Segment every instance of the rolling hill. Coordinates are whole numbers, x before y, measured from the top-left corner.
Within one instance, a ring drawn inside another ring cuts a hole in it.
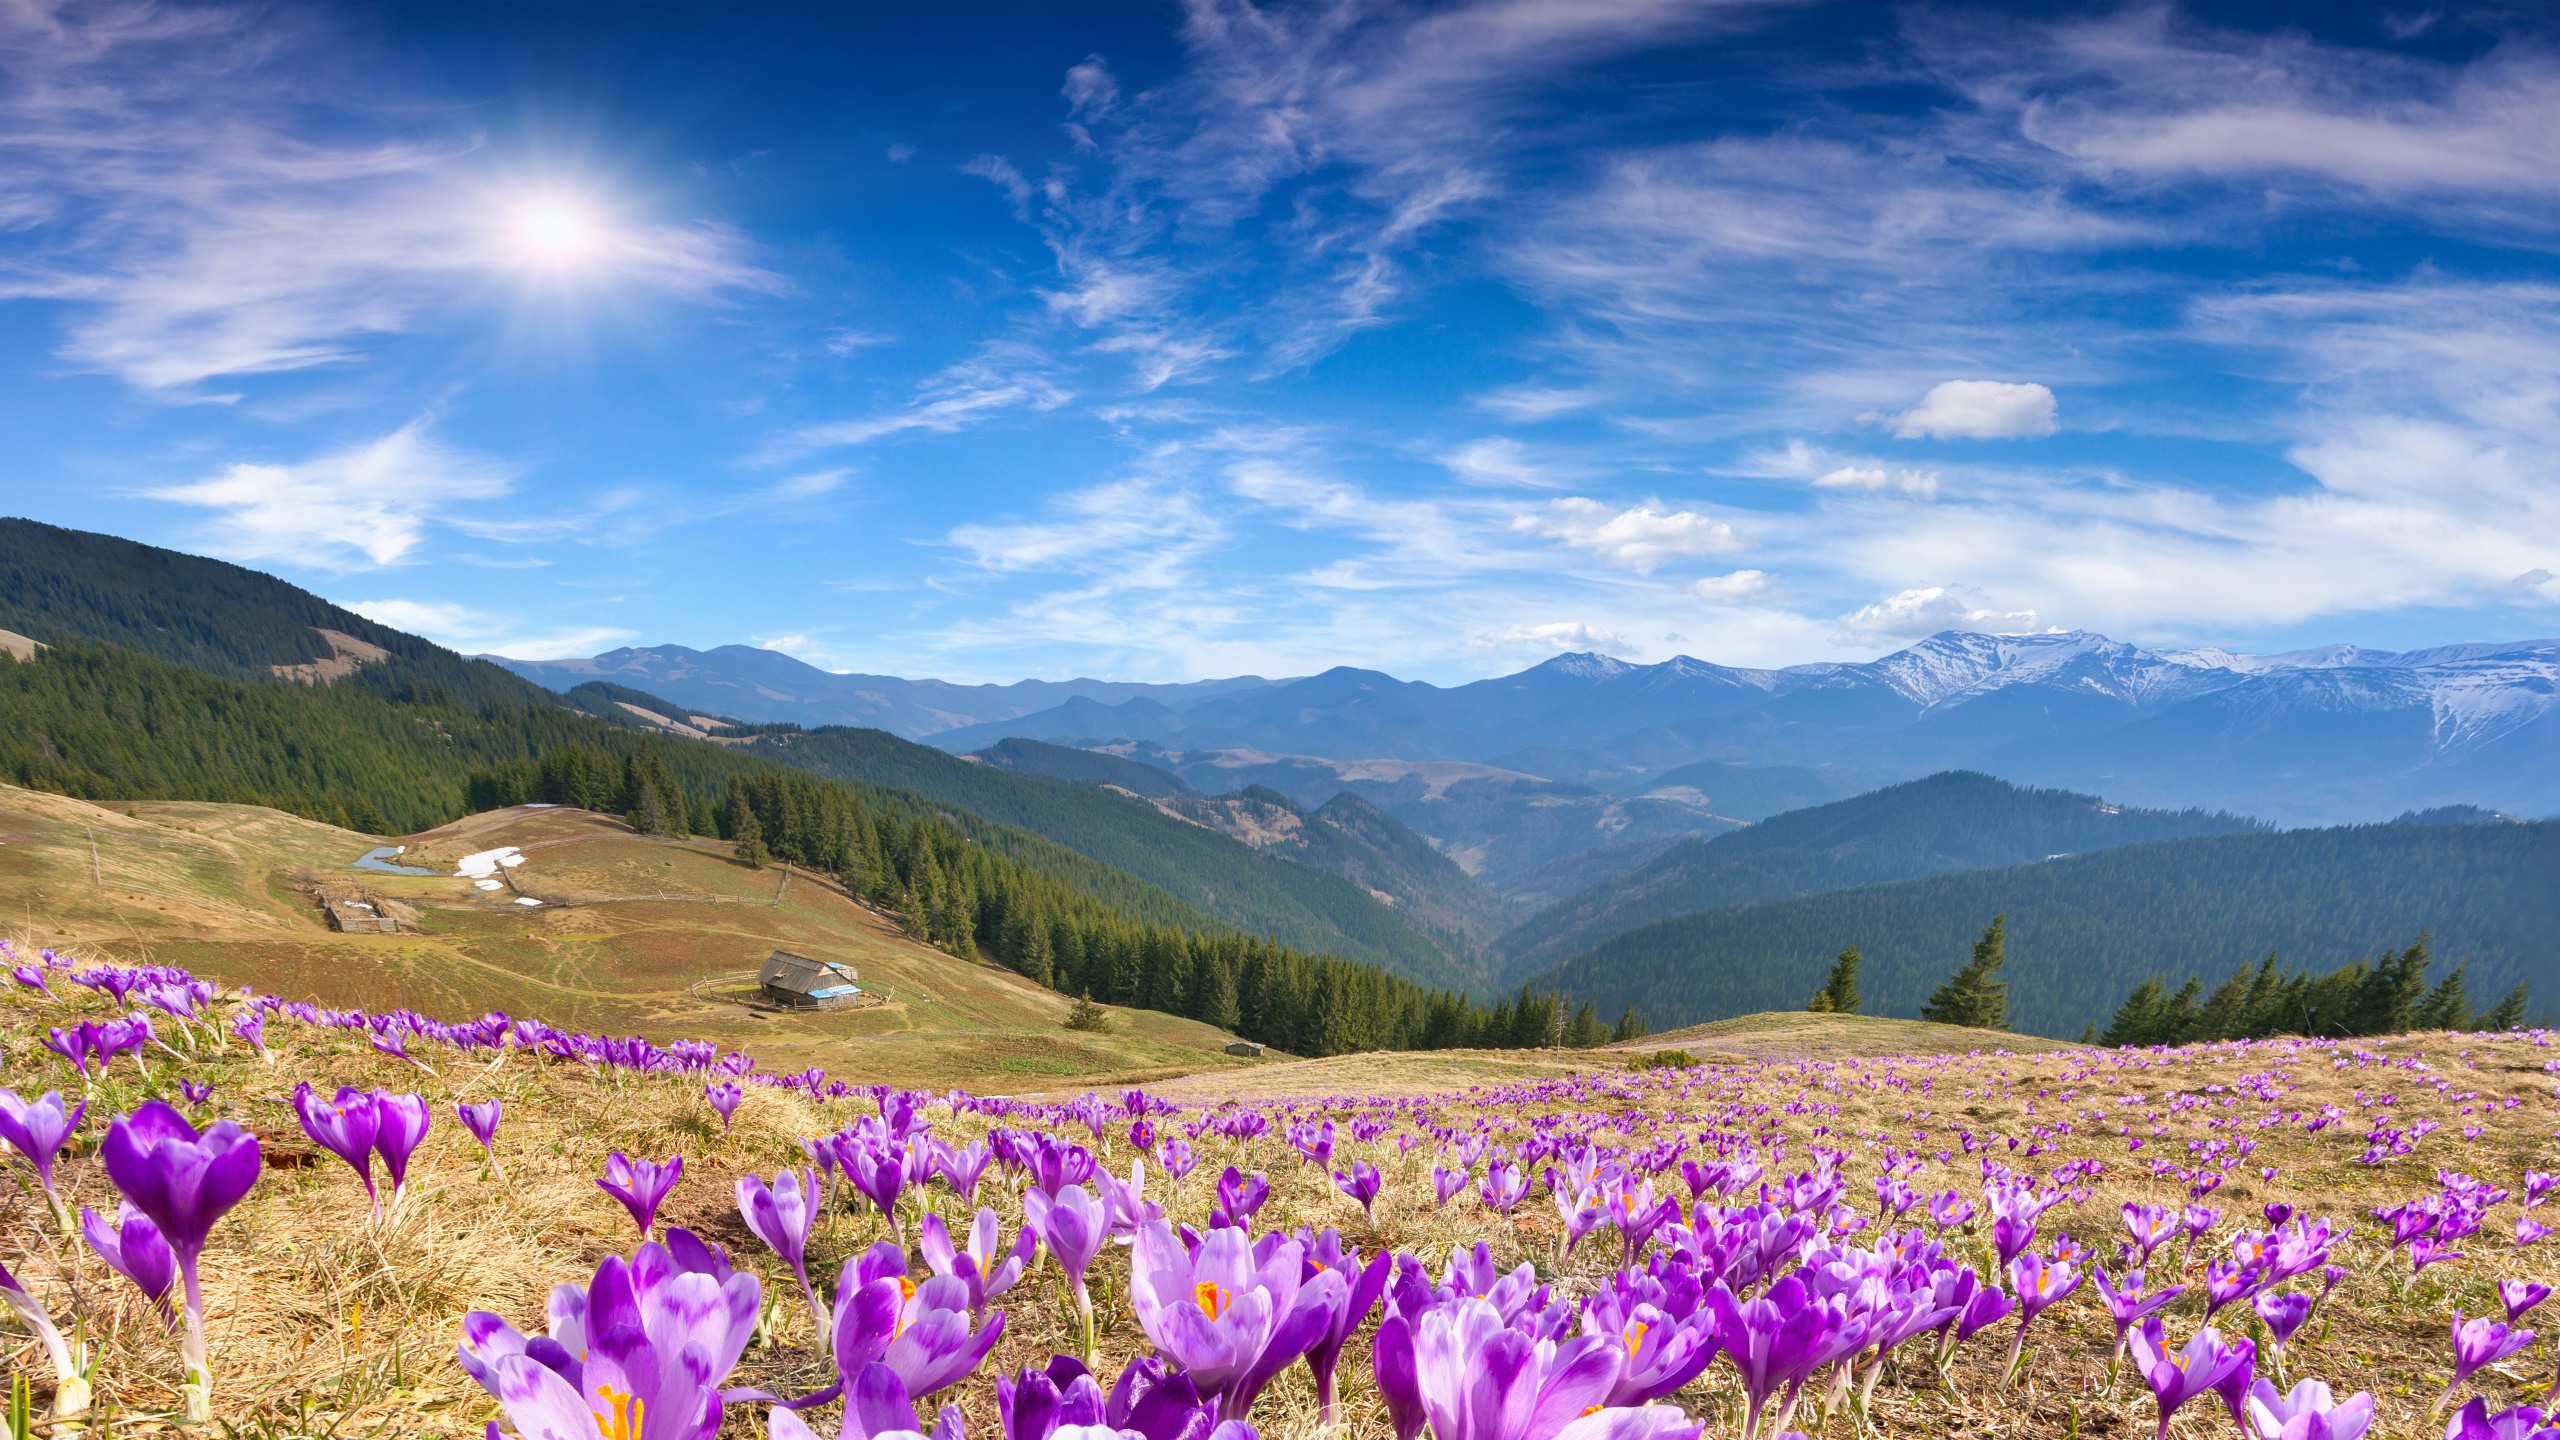
[[[1147,882],[1225,922],[1296,948],[1341,954],[1430,986],[1469,990],[1476,977],[1363,888],[1335,875],[1264,853],[1221,833],[1167,815],[1145,799],[1074,782],[977,763],[873,729],[828,728],[759,736],[737,753],[773,759],[834,778],[863,781],[909,791],[1042,836]]]
[[[2001,869],[1979,870],[1691,913],[1626,932],[1540,972],[1532,981],[1615,1010],[1632,1004],[1660,1030],[1765,1010],[1801,1009],[1843,947],[1860,948],[1866,1014],[1913,1018],[1931,990],[1961,963],[1990,918],[2006,914],[2010,1026],[2025,1033],[2067,1038],[2108,1020],[2121,998],[2145,977],[2201,974],[2209,985],[2274,949],[2287,965],[2325,972],[2432,931],[2435,954],[2467,964],[2470,993],[2491,996],[2529,981],[2538,1007],[2553,1001],[2554,935],[2560,935],[2560,822],[2478,825],[2399,824],[2154,841]]]
[[[1516,980],[1640,926],[1689,912],[1967,870],[1990,869],[2152,840],[2264,831],[2263,823],[2222,813],[2126,810],[2085,794],[2025,789],[1977,772],[1948,772],[1828,804],[1790,811],[1748,828],[1676,844],[1653,861],[1544,909],[1496,943],[1504,980]]]

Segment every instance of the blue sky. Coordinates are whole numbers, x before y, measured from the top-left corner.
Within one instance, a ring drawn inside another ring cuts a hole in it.
[[[556,657],[631,643],[766,644],[827,667],[976,680],[1090,674],[1157,681],[1357,664],[1444,682],[1513,670],[1565,649],[1758,665],[1873,657],[1937,629],[2088,628],[2139,641],[2282,649],[2343,640],[2384,648],[2560,633],[2559,39],[2528,6],[1918,6],[1509,0],[1470,4],[801,6],[32,4],[0,11],[0,410],[9,512],[237,559],[464,650]]]

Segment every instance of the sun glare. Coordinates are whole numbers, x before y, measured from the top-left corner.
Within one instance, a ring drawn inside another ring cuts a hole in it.
[[[517,240],[529,257],[544,263],[558,264],[576,261],[595,252],[600,234],[593,215],[581,207],[565,201],[545,200],[527,204],[515,214],[513,228]]]

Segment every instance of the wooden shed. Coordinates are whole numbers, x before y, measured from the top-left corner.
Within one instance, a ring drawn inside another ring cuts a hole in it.
[[[840,962],[816,960],[775,949],[758,972],[758,983],[763,996],[772,1003],[795,1009],[834,1009],[854,1003],[860,994],[855,968]]]
[[[1226,1054],[1248,1058],[1260,1058],[1264,1052],[1264,1046],[1260,1043],[1242,1040],[1237,1040],[1223,1047]]]
[[[346,933],[399,933],[400,927],[397,920],[374,904],[352,900],[330,898],[323,902],[331,929]]]

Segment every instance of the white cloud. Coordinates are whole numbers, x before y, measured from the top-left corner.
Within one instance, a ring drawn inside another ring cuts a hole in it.
[[[1921,500],[1935,500],[1938,495],[1938,474],[1933,471],[1918,471],[1905,468],[1863,467],[1847,465],[1814,477],[1810,483],[1819,488],[1861,491],[1871,493],[1891,488]]]
[[[1950,380],[1932,387],[1915,408],[1897,417],[1896,438],[2017,438],[2052,434],[2056,429],[2056,399],[2049,388],[2039,383],[2016,384],[1992,381]]]
[[[1675,558],[1727,553],[1744,548],[1747,543],[1726,523],[1692,511],[1665,513],[1644,505],[1620,510],[1586,497],[1564,497],[1551,502],[1547,513],[1517,516],[1510,524],[1513,531],[1591,551],[1616,565],[1644,575]]]
[[[765,492],[768,498],[783,501],[810,499],[828,494],[840,488],[854,472],[848,468],[836,468],[811,472],[782,481]]]
[[[1503,437],[1493,437],[1467,443],[1437,459],[1460,480],[1473,485],[1529,488],[1555,488],[1581,473],[1576,469],[1537,462],[1519,442]]]
[[[1689,593],[1718,604],[1736,605],[1754,603],[1775,597],[1776,591],[1774,577],[1755,568],[1699,579],[1686,587]]]
[[[949,435],[1006,410],[1052,411],[1064,405],[1073,397],[1055,379],[1055,369],[1048,357],[1026,345],[1009,341],[990,343],[966,361],[946,368],[920,385],[916,398],[901,409],[877,416],[804,427],[769,448],[764,458],[769,460],[824,447],[865,444],[910,430]]]
[[[1913,639],[1948,630],[2001,634],[2030,633],[2056,628],[2042,625],[2036,611],[2002,612],[1973,603],[1968,587],[1934,586],[1904,591],[1885,600],[1868,605],[1839,618],[1833,642],[1841,645],[1860,645]]]
[[[181,7],[144,1],[108,6],[19,5],[0,8],[0,41],[13,81],[1,94],[0,219],[11,233],[12,262],[0,273],[0,298],[43,297],[68,303],[65,357],[145,390],[179,393],[216,378],[296,371],[359,360],[368,337],[396,333],[493,276],[525,275],[544,261],[518,221],[544,197],[513,190],[489,175],[468,146],[435,137],[405,97],[384,93],[378,67],[346,55],[309,11],[286,17],[256,7]],[[650,223],[591,203],[575,270],[582,283],[630,283],[698,297],[733,288],[776,290],[781,281],[744,261],[741,238],[719,225]]]
[[[495,654],[527,660],[590,656],[634,639],[637,632],[613,627],[563,627],[546,630],[526,630],[520,616],[476,609],[456,603],[388,598],[337,602],[381,624],[420,635],[467,654]]]
[[[1541,624],[1517,624],[1481,633],[1470,642],[1471,648],[1487,650],[1530,650],[1557,653],[1592,652],[1621,657],[1641,656],[1643,647],[1622,634],[1578,622],[1552,622]]]
[[[466,512],[471,502],[499,499],[509,492],[513,472],[498,463],[451,450],[433,441],[422,419],[379,439],[294,464],[234,463],[207,480],[148,492],[153,498],[222,511],[207,540],[216,553],[240,559],[281,561],[339,571],[394,564],[421,544],[431,520]]]
[[[887,147],[885,157],[893,163],[904,165],[911,161],[918,152],[915,145],[902,142]]]

